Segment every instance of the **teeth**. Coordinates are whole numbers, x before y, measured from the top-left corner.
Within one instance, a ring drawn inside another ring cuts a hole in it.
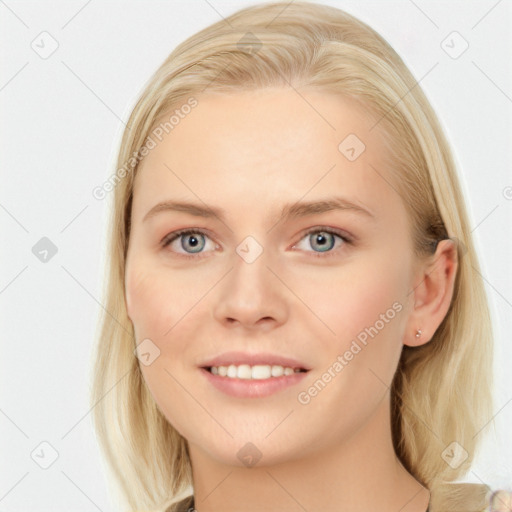
[[[283,375],[287,376],[302,371],[299,369],[294,369],[290,367],[285,367],[278,365],[256,365],[252,366],[247,364],[236,365],[225,366],[211,367],[210,371],[212,374],[230,378],[251,379],[267,379],[273,377],[279,377]]]

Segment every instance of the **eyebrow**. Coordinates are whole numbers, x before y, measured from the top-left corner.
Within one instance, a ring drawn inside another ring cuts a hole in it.
[[[372,218],[376,216],[369,210],[342,197],[332,197],[321,200],[291,203],[284,205],[281,211],[281,218],[287,219],[305,217],[311,215],[320,214],[331,211],[353,211]],[[143,219],[143,222],[147,220],[161,212],[165,212],[172,211],[185,213],[196,217],[209,218],[216,217],[225,223],[226,217],[226,211],[223,209],[195,203],[183,201],[171,201],[169,200],[158,203],[147,212]]]

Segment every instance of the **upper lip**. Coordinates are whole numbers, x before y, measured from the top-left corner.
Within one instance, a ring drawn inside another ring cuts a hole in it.
[[[215,366],[229,366],[230,364],[239,365],[243,364],[254,365],[280,365],[284,367],[298,368],[306,370],[311,370],[305,364],[293,358],[278,355],[270,353],[248,353],[233,351],[223,353],[200,364],[200,367],[205,368]]]

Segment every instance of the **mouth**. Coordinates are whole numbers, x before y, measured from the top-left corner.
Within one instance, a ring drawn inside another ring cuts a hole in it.
[[[304,361],[290,356],[266,352],[254,353],[238,351],[230,351],[201,362],[198,368],[208,383],[223,394],[238,398],[260,398],[269,396],[289,388],[290,390],[305,378],[307,373],[311,371]]]
[[[200,368],[204,369],[213,374],[227,377],[247,379],[251,378],[258,379],[263,379],[296,373],[309,371],[310,369],[305,362],[288,356],[266,352],[255,353],[236,351],[229,351],[207,360],[204,360],[199,364]]]
[[[306,373],[310,370],[305,368],[279,365],[270,365],[260,364],[256,365],[242,364],[239,365],[231,364],[230,365],[208,366],[201,367],[205,370],[214,375],[231,379],[260,380],[273,379],[292,375],[296,373]]]
[[[296,367],[276,365],[252,365],[244,364],[233,365],[203,366],[198,369],[213,388],[225,395],[240,399],[268,397],[286,389],[292,389],[302,381],[310,370],[300,367]]]

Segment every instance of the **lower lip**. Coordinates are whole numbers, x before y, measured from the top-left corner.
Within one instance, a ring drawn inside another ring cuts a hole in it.
[[[269,396],[281,390],[299,383],[309,372],[300,372],[285,376],[277,377],[273,377],[266,379],[246,379],[223,377],[218,375],[214,375],[204,368],[200,368],[201,372],[205,375],[209,382],[219,390],[226,394],[234,397],[247,398],[256,398]]]

